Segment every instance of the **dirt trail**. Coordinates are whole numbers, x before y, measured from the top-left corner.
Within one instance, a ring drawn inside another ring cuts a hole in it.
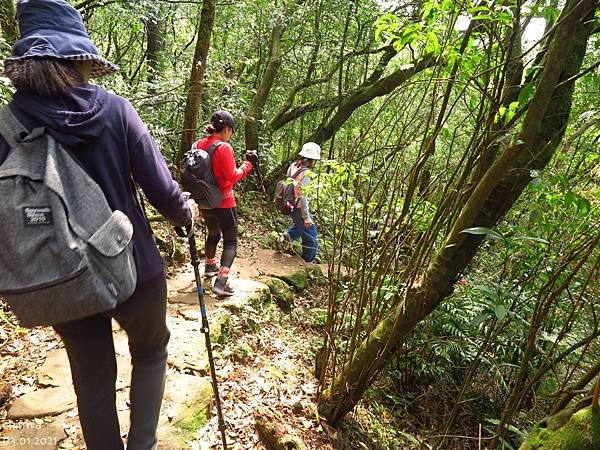
[[[229,440],[231,449],[263,448],[254,432],[254,412],[258,406],[267,406],[280,413],[296,429],[303,431],[304,438],[316,442],[313,434],[320,429],[313,400],[316,386],[302,340],[289,321],[271,302],[270,288],[263,282],[268,277],[283,279],[293,286],[295,282],[306,283],[306,266],[298,257],[255,248],[250,252],[243,252],[232,269],[232,284],[237,292],[231,299],[217,300],[209,293],[205,296]],[[24,332],[2,349],[0,368],[4,380],[11,375],[12,399],[0,411],[0,448],[35,449],[84,449],[66,355],[56,335],[47,327]],[[212,394],[204,338],[200,331],[198,300],[191,267],[187,267],[169,281],[168,325],[171,331],[167,381],[159,428],[159,449],[220,448],[215,416],[211,419]],[[130,364],[125,333],[114,323],[114,337],[118,363],[117,404],[123,437],[128,430]],[[326,443],[321,442],[309,448],[330,448]],[[205,280],[206,291],[210,290],[210,280]]]

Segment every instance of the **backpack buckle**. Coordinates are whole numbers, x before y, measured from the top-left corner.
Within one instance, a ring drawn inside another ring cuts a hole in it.
[[[19,133],[16,138],[17,141],[21,143],[30,143],[41,137],[45,134],[45,127],[37,127],[39,128],[35,128],[28,133],[24,132]]]

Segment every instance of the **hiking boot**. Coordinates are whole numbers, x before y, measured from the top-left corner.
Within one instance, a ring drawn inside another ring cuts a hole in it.
[[[218,296],[226,296],[228,297],[234,295],[234,291],[229,284],[225,280],[221,278],[217,278],[217,279],[214,284],[212,289],[212,293]]]
[[[211,277],[218,275],[219,270],[219,266],[215,263],[211,263],[213,264],[209,264],[205,265],[204,274],[204,276]]]

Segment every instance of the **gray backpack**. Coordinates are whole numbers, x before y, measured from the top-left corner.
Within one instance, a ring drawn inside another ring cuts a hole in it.
[[[278,182],[275,189],[274,202],[276,209],[281,213],[285,215],[291,215],[298,206],[299,200],[296,195],[296,187],[300,182],[300,175],[308,171],[308,168],[300,168],[293,174]]]
[[[132,250],[133,227],[127,216],[121,211],[112,211],[101,189],[71,155],[41,127],[28,132],[18,121],[7,106],[0,110],[0,131],[11,148],[6,160],[0,167],[0,296],[7,301],[23,326],[51,325],[81,318],[112,309],[133,294],[137,279]]]

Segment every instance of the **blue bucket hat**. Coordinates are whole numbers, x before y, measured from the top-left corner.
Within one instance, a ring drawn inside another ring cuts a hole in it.
[[[118,67],[101,57],[97,49],[89,37],[86,30],[80,13],[64,0],[20,0],[17,4],[17,19],[20,31],[20,37],[14,46],[12,56],[5,59],[5,68],[14,62],[32,58],[50,58],[79,61],[92,61],[90,77],[99,77],[116,72]]]

